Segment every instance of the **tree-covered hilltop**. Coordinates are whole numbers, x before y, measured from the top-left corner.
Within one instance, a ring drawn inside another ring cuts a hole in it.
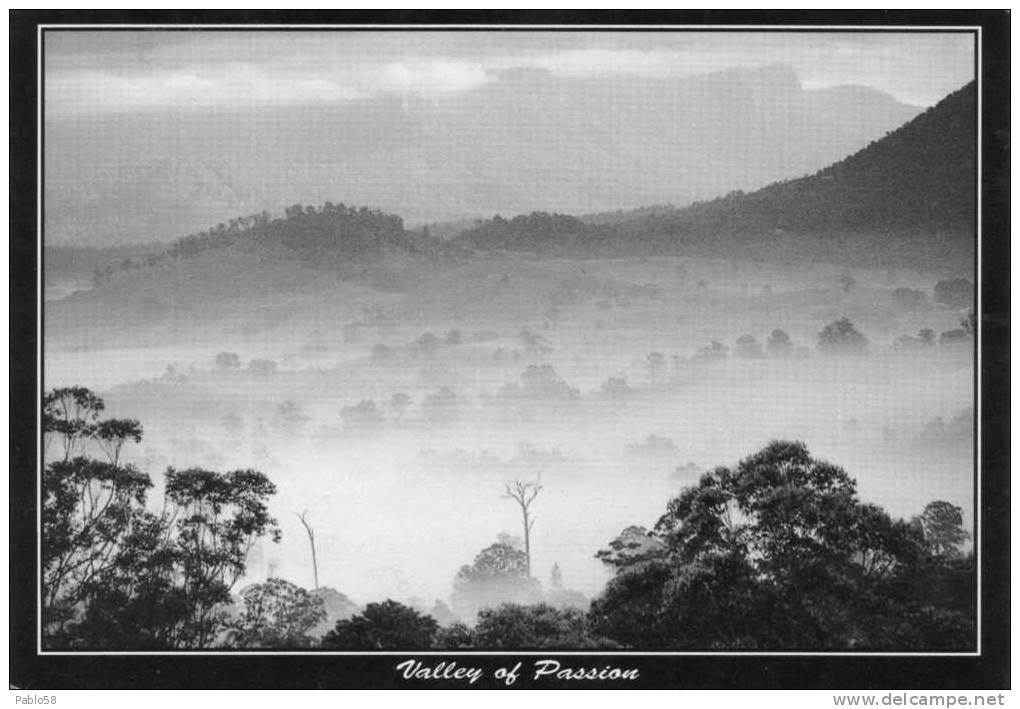
[[[344,263],[362,263],[393,255],[428,257],[457,250],[428,235],[428,229],[407,230],[401,217],[378,210],[328,202],[319,207],[296,205],[286,208],[283,217],[273,217],[266,211],[237,218],[172,242],[165,250],[132,258],[112,259],[94,269],[93,285],[97,287],[110,283],[120,273],[237,250],[260,254],[272,260],[290,260],[313,266],[334,267]]]
[[[458,240],[463,244],[482,249],[503,249],[515,251],[538,251],[550,248],[583,246],[587,229],[585,224],[578,218],[564,214],[539,212],[534,212],[527,215],[519,215],[508,220],[496,214],[492,219],[477,222],[475,226],[462,232]]]
[[[167,252],[172,257],[189,258],[210,250],[242,244],[255,248],[280,246],[285,248],[301,259],[315,262],[324,259],[378,257],[390,251],[411,253],[424,250],[427,241],[420,235],[405,231],[402,218],[376,210],[327,202],[321,207],[295,205],[287,208],[283,218],[271,218],[267,212],[231,220],[206,231],[183,238],[173,243]]]

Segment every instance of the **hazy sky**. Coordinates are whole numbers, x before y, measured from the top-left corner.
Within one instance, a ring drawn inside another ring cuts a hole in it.
[[[781,63],[793,66],[806,88],[853,84],[873,87],[914,105],[930,105],[974,78],[973,35],[965,33],[873,33],[693,32],[651,33],[603,32],[448,32],[368,31],[263,32],[59,31],[46,32],[46,109],[50,119],[109,112],[202,110],[278,105],[308,105],[367,100],[384,93],[431,95],[475,89],[496,79],[502,71],[520,68],[542,69],[561,76],[595,79],[609,74],[665,78]]]

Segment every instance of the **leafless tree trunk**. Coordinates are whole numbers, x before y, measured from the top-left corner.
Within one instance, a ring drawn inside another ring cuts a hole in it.
[[[521,508],[523,520],[526,563],[527,577],[531,579],[530,532],[536,519],[530,516],[530,507],[542,488],[539,483],[527,483],[517,480],[513,485],[507,484],[503,497],[515,500]]]
[[[298,515],[307,532],[310,543],[313,567],[314,581],[314,589],[317,590],[319,586],[316,553],[314,541],[314,532],[306,520],[307,510]]]

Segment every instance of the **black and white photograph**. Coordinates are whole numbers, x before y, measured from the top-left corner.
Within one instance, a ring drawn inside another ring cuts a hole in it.
[[[974,11],[897,17],[759,20],[532,21],[524,15],[279,21],[278,17],[22,15],[23,44],[12,41],[11,415],[12,595],[26,612],[10,626],[27,654],[11,687],[479,687],[853,686],[905,686],[1008,687],[1009,588],[1008,13]],[[289,674],[212,675],[216,666],[274,667],[286,661]],[[775,662],[776,675],[733,675],[733,663]],[[884,680],[892,661],[910,662],[917,674]],[[128,673],[87,672],[121,663]]]

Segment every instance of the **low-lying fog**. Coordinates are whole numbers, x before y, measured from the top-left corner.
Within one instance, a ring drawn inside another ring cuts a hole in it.
[[[967,309],[932,302],[932,289],[942,274],[674,258],[559,261],[504,257],[442,269],[403,266],[392,273],[363,272],[356,286],[309,272],[284,289],[253,274],[246,285],[207,287],[204,274],[156,273],[138,310],[114,286],[47,303],[45,387],[81,384],[101,392],[110,415],[141,419],[146,437],[131,459],[159,480],[165,467],[260,468],[279,486],[271,505],[284,533],[281,544],[261,543],[249,560],[250,581],[276,574],[308,588],[313,584],[307,537],[296,514],[307,509],[318,549],[320,585],[333,586],[360,603],[388,597],[428,605],[449,598],[455,572],[502,533],[521,534],[520,509],[501,495],[506,481],[541,479],[532,544],[534,574],[545,583],[558,562],[565,585],[594,597],[609,576],[593,555],[628,525],[653,525],[671,495],[695,481],[705,468],[734,463],[776,437],[804,440],[813,454],[842,465],[857,479],[861,497],[907,518],[937,498],[963,507],[966,525],[973,522],[973,341],[937,342],[940,332],[957,329]],[[870,341],[864,356],[828,356],[818,352],[818,332],[845,315]],[[767,350],[770,334],[781,327],[793,343],[782,353]],[[935,343],[897,339],[932,329]],[[925,298],[893,298],[897,287],[922,291]]]

